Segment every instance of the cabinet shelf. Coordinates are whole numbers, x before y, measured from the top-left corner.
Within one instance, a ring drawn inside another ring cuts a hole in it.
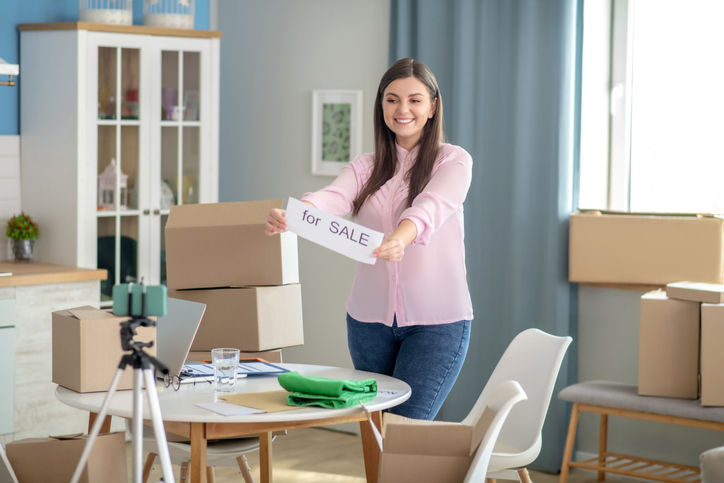
[[[127,216],[137,216],[141,214],[141,210],[135,209],[130,209],[126,210],[97,210],[97,217],[109,217],[122,216],[120,217]]]
[[[202,122],[198,121],[185,120],[179,121],[163,120],[160,125],[163,127],[180,127],[178,126],[187,127],[200,127]]]
[[[141,126],[141,119],[123,119],[119,120],[115,119],[97,119],[96,123],[100,126],[114,126],[118,125],[123,126]]]

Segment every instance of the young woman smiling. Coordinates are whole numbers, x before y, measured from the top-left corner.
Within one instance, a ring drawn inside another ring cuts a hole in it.
[[[356,369],[391,375],[408,383],[412,389],[411,398],[390,412],[417,419],[434,419],[457,378],[467,351],[473,314],[466,278],[464,239],[463,204],[471,181],[472,159],[463,148],[443,142],[443,105],[436,78],[422,62],[407,58],[396,61],[381,78],[374,106],[375,152],[357,156],[330,185],[317,192],[304,194],[302,200],[339,217],[352,213],[358,223],[384,233],[386,238],[372,254],[385,262],[372,265],[358,263],[352,290],[346,306],[349,351]],[[268,213],[266,233],[272,235],[286,231],[285,211],[276,209]]]

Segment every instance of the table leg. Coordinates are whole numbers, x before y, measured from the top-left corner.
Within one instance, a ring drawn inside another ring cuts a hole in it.
[[[260,477],[261,483],[271,483],[272,479],[272,468],[271,464],[272,456],[272,432],[266,432],[259,434],[259,441],[260,447],[259,451],[260,463]]]
[[[365,467],[366,479],[368,483],[376,483],[378,479],[379,458],[380,456],[379,447],[369,421],[360,421],[360,425]],[[380,431],[382,424],[382,415],[381,411],[376,411],[371,414],[371,419]]]
[[[111,424],[111,416],[107,415],[104,420],[100,429],[99,433],[109,433]],[[99,413],[89,412],[89,418],[88,433],[90,433],[93,425]]]
[[[190,433],[191,445],[191,483],[205,483],[206,479],[206,453],[207,449],[206,428],[206,423],[191,423]]]

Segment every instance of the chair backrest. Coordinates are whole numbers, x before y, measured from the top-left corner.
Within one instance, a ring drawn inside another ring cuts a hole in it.
[[[463,422],[469,424],[478,418],[484,402],[494,388],[502,382],[511,380],[519,382],[527,396],[527,400],[513,408],[502,429],[498,438],[498,444],[524,451],[541,442],[541,433],[550,402],[555,382],[565,353],[572,340],[572,337],[557,337],[532,327],[521,332],[513,339],[500,359],[473,408]]]
[[[481,482],[485,479],[489,462],[492,452],[501,430],[510,412],[516,404],[528,398],[518,382],[514,381],[505,381],[494,388],[485,402],[481,416],[487,423],[487,428],[479,445],[475,452],[474,456],[463,483]]]

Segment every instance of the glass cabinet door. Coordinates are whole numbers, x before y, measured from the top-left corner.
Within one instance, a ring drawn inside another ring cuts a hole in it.
[[[201,117],[201,52],[184,50],[161,50],[161,105],[159,111],[161,117],[160,150],[160,172],[161,184],[159,205],[161,217],[159,225],[160,232],[159,237],[161,249],[160,264],[160,282],[166,284],[165,247],[164,228],[171,205],[199,203],[199,189],[201,157],[200,143]]]
[[[118,283],[137,282],[140,274],[138,261],[140,238],[139,224],[141,196],[140,189],[141,172],[140,83],[140,48],[101,46],[98,50],[97,179],[97,266],[108,271],[108,279],[101,282],[101,305],[111,304],[112,287]]]

